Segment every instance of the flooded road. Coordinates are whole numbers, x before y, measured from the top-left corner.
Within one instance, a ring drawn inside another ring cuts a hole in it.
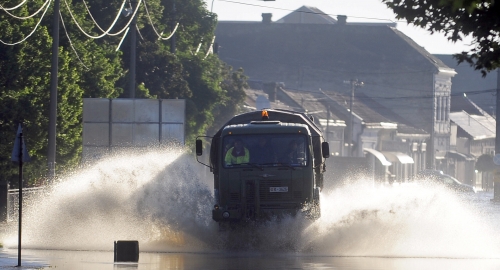
[[[351,183],[348,187],[330,188],[326,182],[322,197],[322,217],[313,222],[300,215],[240,232],[221,233],[210,217],[213,203],[211,180],[200,173],[200,165],[181,152],[172,150],[124,155],[98,162],[61,178],[39,197],[25,203],[23,215],[23,268],[92,269],[359,269],[500,269],[500,205],[489,202],[494,194],[483,192],[467,195],[458,195],[441,187],[410,185],[376,187],[361,180]],[[14,218],[0,240],[4,247],[0,252],[0,269],[17,266],[17,225]],[[117,240],[138,240],[140,248],[139,264],[113,264],[113,243]]]
[[[499,269],[500,261],[492,259],[411,258],[348,257],[318,256],[303,254],[295,254],[279,253],[275,254],[242,252],[204,253],[141,253],[139,263],[113,263],[113,252],[69,251],[31,250],[23,250],[23,258],[22,269],[69,269],[76,270],[91,269],[100,270],[123,269],[155,270],[164,269],[263,269],[314,269],[389,270],[452,269],[460,270],[481,269],[488,270]],[[15,250],[9,251],[1,250],[0,255],[1,269],[21,269],[17,266],[17,254]]]

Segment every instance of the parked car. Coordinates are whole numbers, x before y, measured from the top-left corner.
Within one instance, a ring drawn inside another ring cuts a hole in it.
[[[472,186],[465,184],[461,183],[460,181],[453,177],[449,175],[444,173],[440,170],[424,170],[417,173],[415,180],[420,181],[428,181],[432,183],[436,183],[444,185],[449,188],[456,191],[463,192],[472,193],[476,193],[476,189]]]

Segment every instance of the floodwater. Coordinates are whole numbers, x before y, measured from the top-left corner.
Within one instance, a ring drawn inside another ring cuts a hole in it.
[[[346,187],[332,188],[326,185],[322,193],[322,217],[311,222],[300,215],[239,232],[218,232],[217,224],[210,219],[213,201],[210,175],[205,175],[201,164],[181,151],[164,149],[141,153],[123,154],[88,165],[76,172],[63,176],[40,196],[23,204],[22,269],[283,269],[500,269],[500,204],[489,202],[494,194],[485,192],[468,195],[458,195],[442,188],[416,185],[384,186],[375,187],[358,178]],[[12,220],[0,240],[4,247],[0,252],[0,269],[17,266],[17,224]],[[139,264],[113,264],[113,243],[118,240],[138,240],[140,249]]]

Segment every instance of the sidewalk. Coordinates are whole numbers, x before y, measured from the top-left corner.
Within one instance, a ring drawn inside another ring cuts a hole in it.
[[[23,255],[23,252],[21,252],[21,267],[18,267],[18,255],[17,250],[7,250],[0,247],[0,269],[27,269],[31,270],[38,269],[38,270],[48,268],[50,267],[50,265],[32,257]]]

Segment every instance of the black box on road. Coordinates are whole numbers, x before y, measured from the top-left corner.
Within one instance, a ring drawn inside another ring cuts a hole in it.
[[[139,258],[139,245],[138,241],[115,241],[114,244],[114,262],[138,262]]]

